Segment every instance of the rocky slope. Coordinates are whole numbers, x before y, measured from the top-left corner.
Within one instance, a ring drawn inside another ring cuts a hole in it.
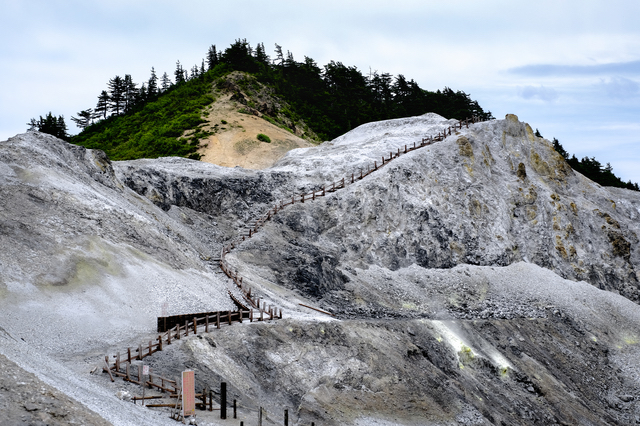
[[[149,358],[154,369],[172,377],[187,367],[195,370],[198,387],[224,380],[239,403],[241,419],[254,423],[259,405],[267,408],[267,423],[282,424],[282,408],[289,408],[293,424],[357,425],[552,424],[640,424],[640,336],[638,223],[640,198],[636,192],[600,187],[572,171],[546,140],[535,137],[527,125],[508,115],[506,119],[474,124],[433,145],[405,154],[366,178],[328,196],[288,207],[226,257],[263,299],[284,308],[284,321],[247,324],[184,340]],[[157,424],[167,417],[133,409],[112,396],[120,385],[112,385],[103,377],[86,375],[90,363],[106,352],[153,331],[153,320],[165,302],[170,310],[227,309],[226,285],[209,260],[246,224],[279,201],[357,172],[388,154],[443,130],[453,122],[431,114],[364,125],[333,141],[290,152],[271,168],[258,171],[223,167],[182,159],[138,160],[111,164],[98,153],[71,146],[44,135],[24,134],[0,144],[1,243],[10,249],[0,254],[0,324],[4,329],[0,351],[28,370],[49,378],[72,372],[78,377],[74,387],[58,380],[58,386],[115,424]],[[300,303],[332,311],[336,318],[303,308]],[[100,408],[95,399],[118,409],[119,415]],[[26,325],[33,311],[43,318]]]

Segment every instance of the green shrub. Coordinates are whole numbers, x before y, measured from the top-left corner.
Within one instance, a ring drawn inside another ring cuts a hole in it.
[[[270,143],[271,141],[271,140],[267,135],[263,134],[258,134],[257,137],[258,140],[263,142]]]

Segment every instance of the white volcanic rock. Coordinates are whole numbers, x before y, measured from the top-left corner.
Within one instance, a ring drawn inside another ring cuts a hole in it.
[[[152,419],[114,397],[116,389],[102,378],[83,377],[81,371],[107,353],[136,344],[154,330],[156,315],[233,308],[226,294],[228,284],[209,261],[238,230],[279,201],[346,177],[347,187],[325,197],[288,207],[226,257],[260,298],[285,309],[285,321],[229,327],[205,337],[189,339],[152,356],[154,367],[173,377],[187,366],[196,369],[199,386],[224,380],[241,403],[243,419],[253,419],[258,406],[266,407],[276,423],[284,406],[299,424],[451,425],[456,424],[630,424],[640,420],[640,383],[638,253],[640,193],[601,187],[572,171],[546,140],[535,137],[530,127],[512,116],[459,129],[443,141],[403,155],[362,180],[350,185],[349,175],[441,131],[454,122],[434,114],[367,124],[321,146],[291,151],[270,170],[252,171],[172,158],[111,163],[99,152],[69,145],[47,135],[28,132],[0,144],[0,352],[116,424],[161,424],[167,420],[156,413]],[[301,307],[299,302],[332,311],[337,319]]]

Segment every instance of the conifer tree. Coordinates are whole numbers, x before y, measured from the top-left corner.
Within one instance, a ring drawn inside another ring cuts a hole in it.
[[[106,118],[110,103],[110,97],[107,91],[103,90],[98,98],[98,102],[96,106],[94,111],[96,115],[96,118],[101,117]]]
[[[179,59],[176,64],[176,69],[174,73],[175,77],[175,84],[177,85],[182,83],[185,82],[185,74],[184,70],[181,65]]]
[[[208,70],[210,70],[214,68],[219,62],[219,56],[216,50],[216,46],[212,45],[209,49],[207,55],[207,60]]]
[[[194,79],[198,77],[199,75],[199,69],[197,65],[194,65],[191,69],[191,74],[190,79]]]
[[[164,72],[161,79],[161,86],[162,92],[164,92],[170,88],[172,83],[171,82],[166,72]]]
[[[257,61],[263,64],[268,65],[270,60],[269,56],[266,53],[265,48],[263,43],[259,43],[256,48],[255,51],[255,57]]]
[[[137,88],[137,84],[133,82],[131,75],[126,74],[123,81],[124,94],[124,110],[129,111],[135,106],[139,93]]]
[[[50,134],[61,139],[66,140],[68,139],[67,128],[63,115],[57,117],[53,116],[51,112],[49,112],[46,117],[39,116],[39,120],[32,118],[28,124],[29,128],[28,130],[32,131],[36,130],[40,132]]]
[[[158,88],[157,83],[158,79],[153,66],[151,70],[151,75],[148,81],[147,93],[149,98],[150,98],[156,95],[158,90]]]
[[[75,122],[78,127],[83,130],[87,127],[92,124],[92,121],[95,116],[95,114],[91,108],[78,112],[78,117],[71,117],[71,120]]]
[[[125,103],[125,93],[126,89],[124,80],[119,76],[116,76],[112,79],[110,79],[108,84],[109,90],[109,109],[117,115],[124,109]]]
[[[274,64],[278,65],[282,67],[284,64],[284,58],[282,50],[282,47],[276,43],[275,46],[276,57],[274,60]]]

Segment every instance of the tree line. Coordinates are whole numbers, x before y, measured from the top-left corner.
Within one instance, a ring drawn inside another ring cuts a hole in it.
[[[420,88],[417,82],[404,76],[370,70],[365,75],[354,66],[346,66],[341,62],[331,61],[322,67],[306,55],[302,61],[297,61],[289,50],[284,54],[283,47],[275,43],[274,58],[269,56],[263,43],[259,43],[253,48],[246,39],[238,39],[223,51],[218,51],[216,45],[211,45],[201,63],[186,70],[178,60],[171,81],[166,71],[159,79],[153,67],[149,79],[138,86],[128,74],[112,77],[98,96],[96,106],[79,112],[71,118],[82,131],[72,138],[73,142],[89,147],[103,149],[114,159],[125,159],[174,155],[197,157],[198,140],[179,138],[185,130],[193,129],[204,121],[199,115],[204,107],[214,101],[210,94],[213,80],[233,71],[243,71],[254,75],[257,80],[274,89],[275,93],[292,107],[283,111],[294,120],[303,120],[322,140],[330,140],[364,123],[434,112],[448,118],[463,119],[474,115],[484,119],[494,118],[490,111],[486,111],[465,92],[446,87],[442,90],[430,91]],[[610,165],[604,167],[594,158],[579,159],[564,155],[571,167],[602,185],[623,187],[638,190],[637,184],[625,183],[615,176]],[[51,133],[64,139],[68,138],[64,117],[50,114],[30,121],[29,128]]]
[[[225,63],[233,69],[253,74],[261,82],[275,88],[277,94],[294,107],[291,113],[305,121],[310,128],[324,140],[330,140],[362,124],[373,121],[419,115],[429,112],[434,112],[449,118],[463,119],[475,115],[485,119],[493,118],[490,111],[485,111],[463,91],[455,91],[447,87],[434,93],[420,88],[417,82],[402,75],[394,76],[376,71],[364,74],[354,66],[347,66],[340,62],[332,61],[321,67],[311,58],[305,56],[303,61],[296,61],[290,50],[284,54],[281,46],[276,43],[273,60],[267,55],[264,44],[260,43],[254,48],[244,39],[236,41],[222,53],[218,53],[214,44],[209,48],[207,59],[209,64]]]
[[[580,173],[591,180],[603,186],[619,187],[637,191],[640,191],[639,183],[633,183],[629,180],[625,182],[613,173],[613,168],[608,162],[605,167],[594,157],[585,157],[578,159],[574,154],[570,155],[556,138],[553,138],[552,144],[555,150],[565,159],[572,169]],[[542,137],[537,128],[535,134],[537,137]]]

